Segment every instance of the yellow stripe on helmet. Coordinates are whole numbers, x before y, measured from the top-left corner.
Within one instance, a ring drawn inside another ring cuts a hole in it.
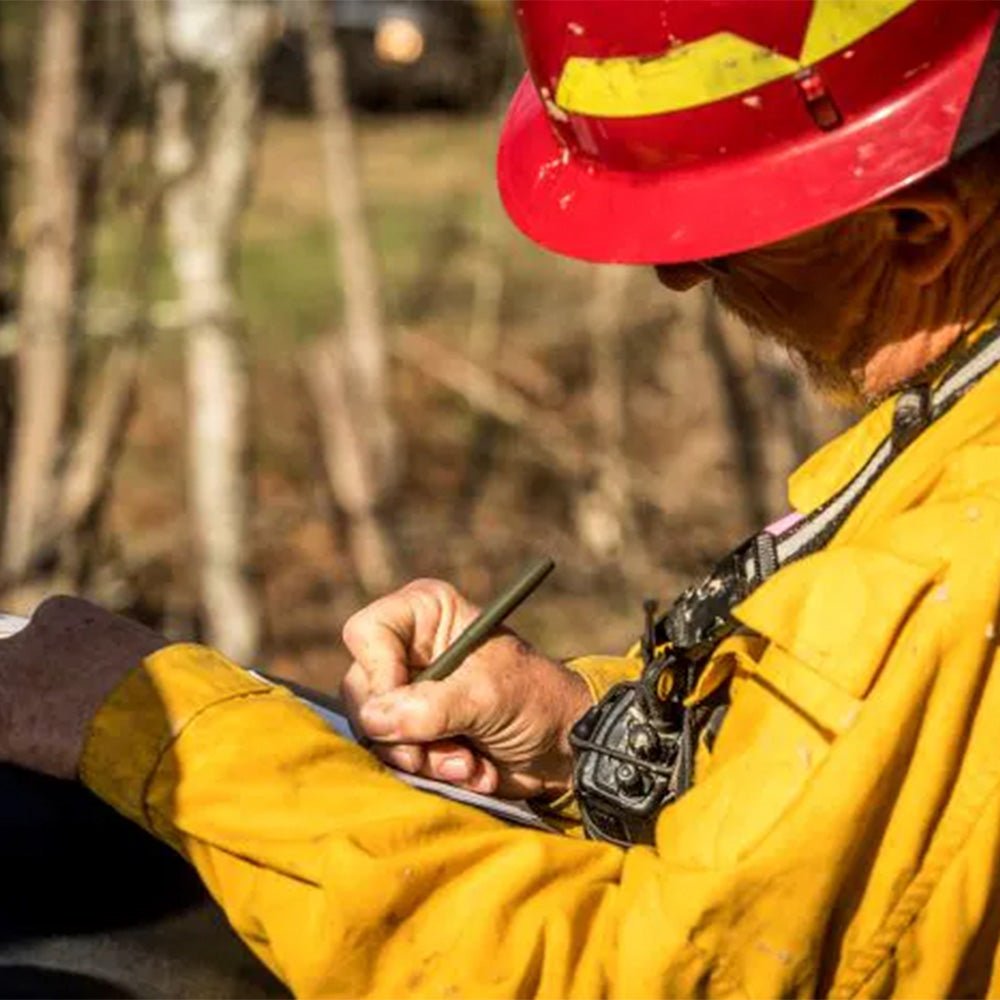
[[[803,47],[799,61],[804,65],[811,65],[847,47],[870,33],[913,4],[916,0],[815,0]]]
[[[800,57],[796,60],[731,32],[720,32],[672,48],[661,55],[606,58],[570,57],[566,62],[556,90],[555,103],[566,112],[608,118],[646,117],[698,107],[738,95],[789,76],[859,40],[913,4],[917,0],[815,0]]]
[[[661,56],[600,59],[572,57],[566,61],[556,94],[556,103],[566,111],[609,118],[622,117],[643,117],[691,108],[721,100],[794,73],[799,68],[796,61],[732,33],[720,32],[674,48]]]

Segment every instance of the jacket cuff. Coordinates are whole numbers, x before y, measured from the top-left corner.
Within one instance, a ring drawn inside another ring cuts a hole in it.
[[[142,625],[76,597],[55,596],[40,604],[25,627],[0,642],[0,702],[6,709],[0,725],[0,759],[64,779],[77,778],[88,723],[119,682],[142,658],[167,645],[167,639]]]
[[[587,656],[566,661],[566,666],[582,677],[587,684],[594,702],[601,700],[608,691],[618,683],[636,680],[641,673],[642,663],[640,658],[631,656]]]
[[[550,801],[540,799],[530,800],[528,804],[534,813],[563,835],[580,838],[585,836],[582,818],[574,790],[572,788],[555,799]]]
[[[273,690],[273,686],[254,677],[212,649],[192,644],[170,645],[148,656],[119,683],[89,724],[80,765],[80,778],[95,793],[127,817],[167,840],[167,831],[157,830],[146,806],[147,789],[165,753],[190,723],[206,709],[230,699],[261,696]]]
[[[595,704],[616,684],[637,678],[641,670],[641,660],[631,656],[614,657],[606,656],[588,656],[565,661],[565,665],[584,679]],[[571,789],[552,801],[533,800],[529,803],[536,813],[565,834],[572,836],[583,836],[582,819],[575,794]]]

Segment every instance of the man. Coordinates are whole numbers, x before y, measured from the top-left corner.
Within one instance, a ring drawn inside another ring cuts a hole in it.
[[[710,278],[721,298],[754,325],[792,346],[821,380],[868,403],[869,413],[794,476],[789,494],[812,531],[836,514],[835,526],[783,556],[797,528],[774,530],[769,565],[746,577],[741,601],[711,620],[721,641],[698,666],[680,712],[728,702],[728,713],[698,730],[693,787],[658,812],[653,842],[624,849],[606,841],[513,829],[475,811],[402,787],[365,751],[340,741],[292,699],[197,645],[170,646],[149,631],[67,598],[44,604],[26,632],[0,646],[0,750],[7,759],[60,776],[73,776],[189,857],[247,944],[299,994],[352,996],[973,995],[1000,993],[1000,758],[994,744],[1000,709],[996,623],[1000,602],[1000,386],[992,321],[1000,296],[1000,43],[997,4],[900,0],[854,3],[531,0],[516,7],[533,80],[517,93],[499,153],[502,192],[515,221],[543,244],[578,256],[658,264],[661,279],[676,289]],[[344,687],[357,721],[384,759],[479,790],[527,797],[573,826],[571,727],[612,684],[640,674],[638,658],[589,658],[564,666],[505,633],[484,644],[450,679],[434,685],[406,683],[455,636],[476,610],[447,583],[419,580],[356,614],[343,635],[356,660]],[[590,809],[584,768],[577,769],[579,799]],[[644,651],[653,668],[661,655],[655,635]]]

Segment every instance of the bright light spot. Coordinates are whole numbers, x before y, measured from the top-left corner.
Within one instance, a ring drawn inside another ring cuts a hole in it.
[[[422,30],[416,23],[408,18],[399,16],[389,16],[379,21],[375,33],[374,46],[377,57],[384,62],[408,65],[417,62],[424,52],[425,42]]]

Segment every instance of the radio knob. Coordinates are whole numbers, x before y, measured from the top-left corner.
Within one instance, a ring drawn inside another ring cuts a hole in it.
[[[623,794],[630,796],[637,796],[642,794],[644,790],[643,776],[635,765],[626,762],[619,765],[616,774],[618,785]]]
[[[648,761],[657,761],[662,755],[662,747],[659,737],[651,725],[640,723],[633,726],[629,731],[628,742],[630,750],[640,759]]]

